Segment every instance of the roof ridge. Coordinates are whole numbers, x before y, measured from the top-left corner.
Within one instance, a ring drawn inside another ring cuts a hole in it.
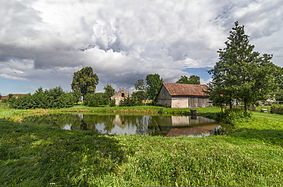
[[[163,83],[163,84],[165,88],[171,96],[207,96],[206,90],[208,89],[208,86],[204,84],[190,84],[172,83]]]

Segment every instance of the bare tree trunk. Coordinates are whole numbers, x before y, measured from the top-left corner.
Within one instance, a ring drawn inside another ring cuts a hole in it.
[[[244,98],[244,111],[247,112],[247,102]]]
[[[230,110],[231,110],[233,106],[232,105],[232,94],[230,94],[229,102],[229,106]]]

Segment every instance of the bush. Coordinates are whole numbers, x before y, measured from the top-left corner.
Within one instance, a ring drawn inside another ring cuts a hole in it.
[[[278,105],[280,104],[276,105],[272,105],[271,108],[271,113],[282,114],[283,114],[283,105]]]
[[[133,100],[131,99],[133,98],[128,97],[120,101],[119,107],[120,106],[134,106],[135,105]]]
[[[115,99],[110,99],[109,106],[113,107],[116,106]]]
[[[125,98],[125,99],[121,101],[119,106],[137,106],[142,104],[139,102],[139,101],[132,97],[129,97]]]
[[[228,110],[224,110],[226,111],[217,114],[216,119],[218,121],[227,124],[233,124],[239,121],[247,120],[250,119],[251,115],[252,114],[241,109],[230,109]]]
[[[32,95],[28,95],[23,97],[19,97],[19,98],[12,97],[9,99],[9,103],[10,107],[18,109],[42,108],[46,109],[47,108],[64,108],[73,106],[77,101],[77,96],[73,93],[66,93],[59,87],[58,87],[48,90],[44,90],[40,88]]]
[[[103,105],[108,105],[110,101],[109,100],[107,96],[103,93],[96,93],[94,94],[86,94],[85,98],[84,99],[84,105],[92,107],[97,107]]]
[[[136,91],[138,92],[134,92],[132,95],[132,100],[134,100],[136,105],[143,105],[144,103],[143,102],[146,98],[146,93],[143,91]]]
[[[25,109],[34,108],[35,102],[34,100],[33,100],[31,95],[28,95],[23,97],[17,98],[15,98],[13,97],[9,99],[9,106],[13,108],[20,109]]]

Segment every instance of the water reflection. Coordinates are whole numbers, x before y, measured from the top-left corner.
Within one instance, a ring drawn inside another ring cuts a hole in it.
[[[193,119],[189,116],[152,116],[146,115],[142,116],[128,115],[95,115],[73,114],[67,114],[63,115],[52,115],[37,117],[32,117],[25,120],[25,123],[29,123],[41,125],[49,125],[53,127],[57,127],[66,130],[89,130],[94,131],[98,133],[105,134],[146,134],[153,135],[176,136],[184,135],[189,136],[206,136],[217,133],[221,127],[214,122],[213,120],[199,116],[195,119]]]

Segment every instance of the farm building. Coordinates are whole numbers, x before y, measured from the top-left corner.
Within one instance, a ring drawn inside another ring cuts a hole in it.
[[[125,90],[124,89],[120,89],[119,91],[114,94],[111,98],[111,99],[115,100],[115,105],[120,105],[120,102],[126,98],[129,97],[129,93]]]
[[[171,83],[164,83],[157,97],[157,104],[164,106],[167,106],[173,108],[189,108],[202,107],[206,107],[211,105],[208,97],[207,91],[208,89],[207,85],[184,84]]]
[[[17,98],[26,96],[29,94],[8,94],[10,95],[2,96],[0,94],[0,101],[2,101],[9,100],[7,99],[14,97],[12,98]]]

